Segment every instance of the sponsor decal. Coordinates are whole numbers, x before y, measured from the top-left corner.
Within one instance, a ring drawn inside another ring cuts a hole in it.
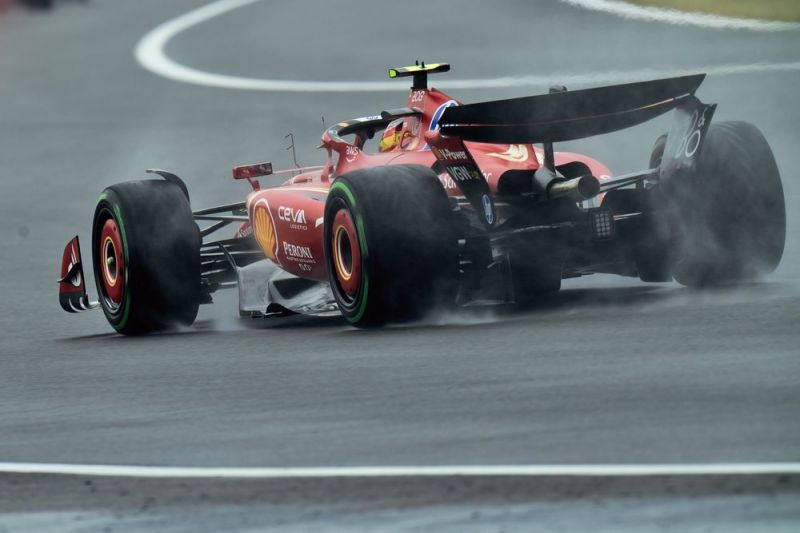
[[[437,158],[450,162],[468,162],[469,160],[468,156],[465,150],[452,150],[445,148],[434,148],[433,151]]]
[[[439,122],[443,113],[449,107],[456,106],[459,104],[454,100],[449,100],[438,107],[433,114],[429,128],[429,131],[435,131],[439,129]]]
[[[306,246],[298,245],[283,241],[283,247],[284,253],[288,260],[304,263],[314,263],[316,262],[311,251],[310,247]]]
[[[465,166],[456,165],[448,167],[448,170],[452,177],[458,182],[467,182],[481,179],[480,173]]]
[[[484,210],[484,214],[487,224],[491,225],[494,223],[495,217],[493,204],[491,198],[485,193],[482,197],[482,202]]]
[[[297,223],[302,224],[306,224],[306,220],[304,210],[300,209],[296,210],[290,207],[280,206],[278,210],[279,218],[284,221]]]
[[[252,225],[249,223],[243,223],[237,230],[234,235],[234,238],[243,238],[251,236],[253,233]]]
[[[706,114],[709,108],[707,107],[700,112],[696,109],[693,113],[690,122],[689,130],[684,134],[680,141],[676,150],[675,157],[684,157],[688,159],[692,157],[697,151],[701,143],[703,133],[706,122]]]
[[[302,209],[295,209],[291,207],[280,206],[278,209],[278,215],[280,220],[287,222],[292,229],[307,230],[307,223],[304,210]]]
[[[507,150],[503,152],[485,154],[488,156],[502,159],[511,162],[515,162],[519,163],[527,161],[529,157],[529,153],[527,147],[522,144],[511,144]]]
[[[703,139],[706,135],[710,121],[717,106],[704,104],[693,96],[675,109],[673,123],[668,135],[663,157],[659,168],[662,179],[670,177],[677,173],[690,172],[696,168],[698,155],[702,150]]]
[[[72,291],[72,287],[66,287],[62,284],[68,283],[73,287],[77,289],[81,289],[83,282],[82,270],[79,251],[76,245],[76,239],[74,239],[68,244],[69,252],[68,256],[66,248],[62,260],[61,276],[59,280],[60,286],[60,292],[65,292]]]
[[[347,146],[345,155],[346,161],[352,163],[359,155],[360,151],[357,147],[353,146]]]
[[[451,176],[447,173],[439,174],[439,179],[444,189],[449,190],[457,188],[457,185]]]
[[[75,244],[72,242],[71,249],[71,261],[67,269],[67,274],[79,265],[78,255]],[[80,271],[77,271],[75,275],[69,280],[72,285],[79,288],[82,284],[82,276]]]
[[[458,185],[451,175],[447,173],[443,173],[438,176],[440,182],[442,186],[445,190],[451,190],[458,189]],[[482,172],[485,179],[490,179],[492,175],[492,172]],[[477,179],[475,173],[471,172],[472,179]]]
[[[234,179],[250,179],[262,176],[272,175],[273,170],[270,162],[256,164],[239,166],[234,167],[232,171]]]
[[[429,131],[437,131],[439,128],[439,122],[443,113],[448,107],[457,106],[458,102],[454,100],[448,100],[448,101],[440,105],[435,111],[432,116],[431,121],[429,127]],[[422,150],[427,150],[431,148],[426,143]]]
[[[276,232],[267,201],[263,199],[256,204],[254,212],[254,223],[256,240],[267,257],[271,260],[279,263],[277,258],[278,244]]]

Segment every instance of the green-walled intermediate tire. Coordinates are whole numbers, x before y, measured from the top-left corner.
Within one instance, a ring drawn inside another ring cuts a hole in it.
[[[710,125],[694,175],[678,177],[662,186],[661,191],[671,208],[675,239],[672,255],[672,272],[676,280],[684,285],[698,287],[751,280],[774,270],[780,262],[784,250],[786,221],[784,195],[778,168],[769,145],[759,130],[751,124],[743,122],[722,122]]]
[[[172,328],[181,325],[190,326],[196,317],[200,300],[200,235],[184,192],[175,184],[159,180],[143,180],[116,184],[105,189],[99,198],[94,214],[92,244],[94,275],[102,308],[110,324],[120,333],[128,335],[139,335]]]
[[[324,222],[324,245],[326,265],[332,290],[342,315],[352,324],[359,327],[378,326],[388,322],[408,321],[422,316],[436,306],[454,303],[458,285],[458,243],[448,199],[435,173],[427,167],[415,165],[394,165],[354,171],[337,178],[332,185],[326,202]]]

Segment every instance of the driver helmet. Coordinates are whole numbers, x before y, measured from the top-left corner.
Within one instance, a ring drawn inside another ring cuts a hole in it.
[[[384,131],[383,135],[380,142],[379,149],[380,153],[392,151],[399,146],[404,136],[410,135],[410,132],[404,129],[404,120],[400,118],[389,123]]]
[[[414,150],[419,142],[419,118],[414,116],[410,116],[396,119],[390,122],[384,131],[379,150],[382,152],[390,152],[399,148],[403,150]]]

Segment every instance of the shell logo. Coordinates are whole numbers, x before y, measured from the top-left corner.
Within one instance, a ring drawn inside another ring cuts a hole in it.
[[[277,262],[277,257],[278,243],[273,221],[269,212],[267,202],[260,202],[255,206],[254,221],[255,236],[259,245],[269,259],[273,261]]]
[[[511,144],[505,152],[499,153],[488,153],[487,156],[494,157],[511,162],[516,162],[520,163],[528,160],[529,154],[525,145],[519,144]]]

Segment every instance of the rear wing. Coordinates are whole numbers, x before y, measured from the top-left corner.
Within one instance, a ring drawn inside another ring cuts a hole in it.
[[[693,171],[716,106],[703,103],[693,95],[704,79],[705,73],[687,76],[573,91],[561,88],[551,90],[550,94],[448,107],[442,114],[439,131],[426,132],[425,138],[439,161],[468,199],[487,227],[495,224],[494,202],[482,173],[463,141],[494,143],[542,143],[544,147],[544,165],[534,173],[533,187],[543,198],[550,199],[567,196],[580,201],[607,191],[641,182],[648,179],[670,179],[674,174]],[[612,132],[637,125],[670,111],[675,109],[675,117],[667,139],[666,148],[659,167],[605,179],[601,183],[595,176],[578,176],[568,180],[558,174],[554,162],[553,143],[578,139]]]
[[[440,120],[440,130],[443,135],[457,137],[467,141],[494,143],[549,143],[573,140],[612,132],[642,123],[671,110],[692,96],[705,77],[705,73],[688,76],[572,91],[556,92],[548,94],[449,107],[444,112]]]

